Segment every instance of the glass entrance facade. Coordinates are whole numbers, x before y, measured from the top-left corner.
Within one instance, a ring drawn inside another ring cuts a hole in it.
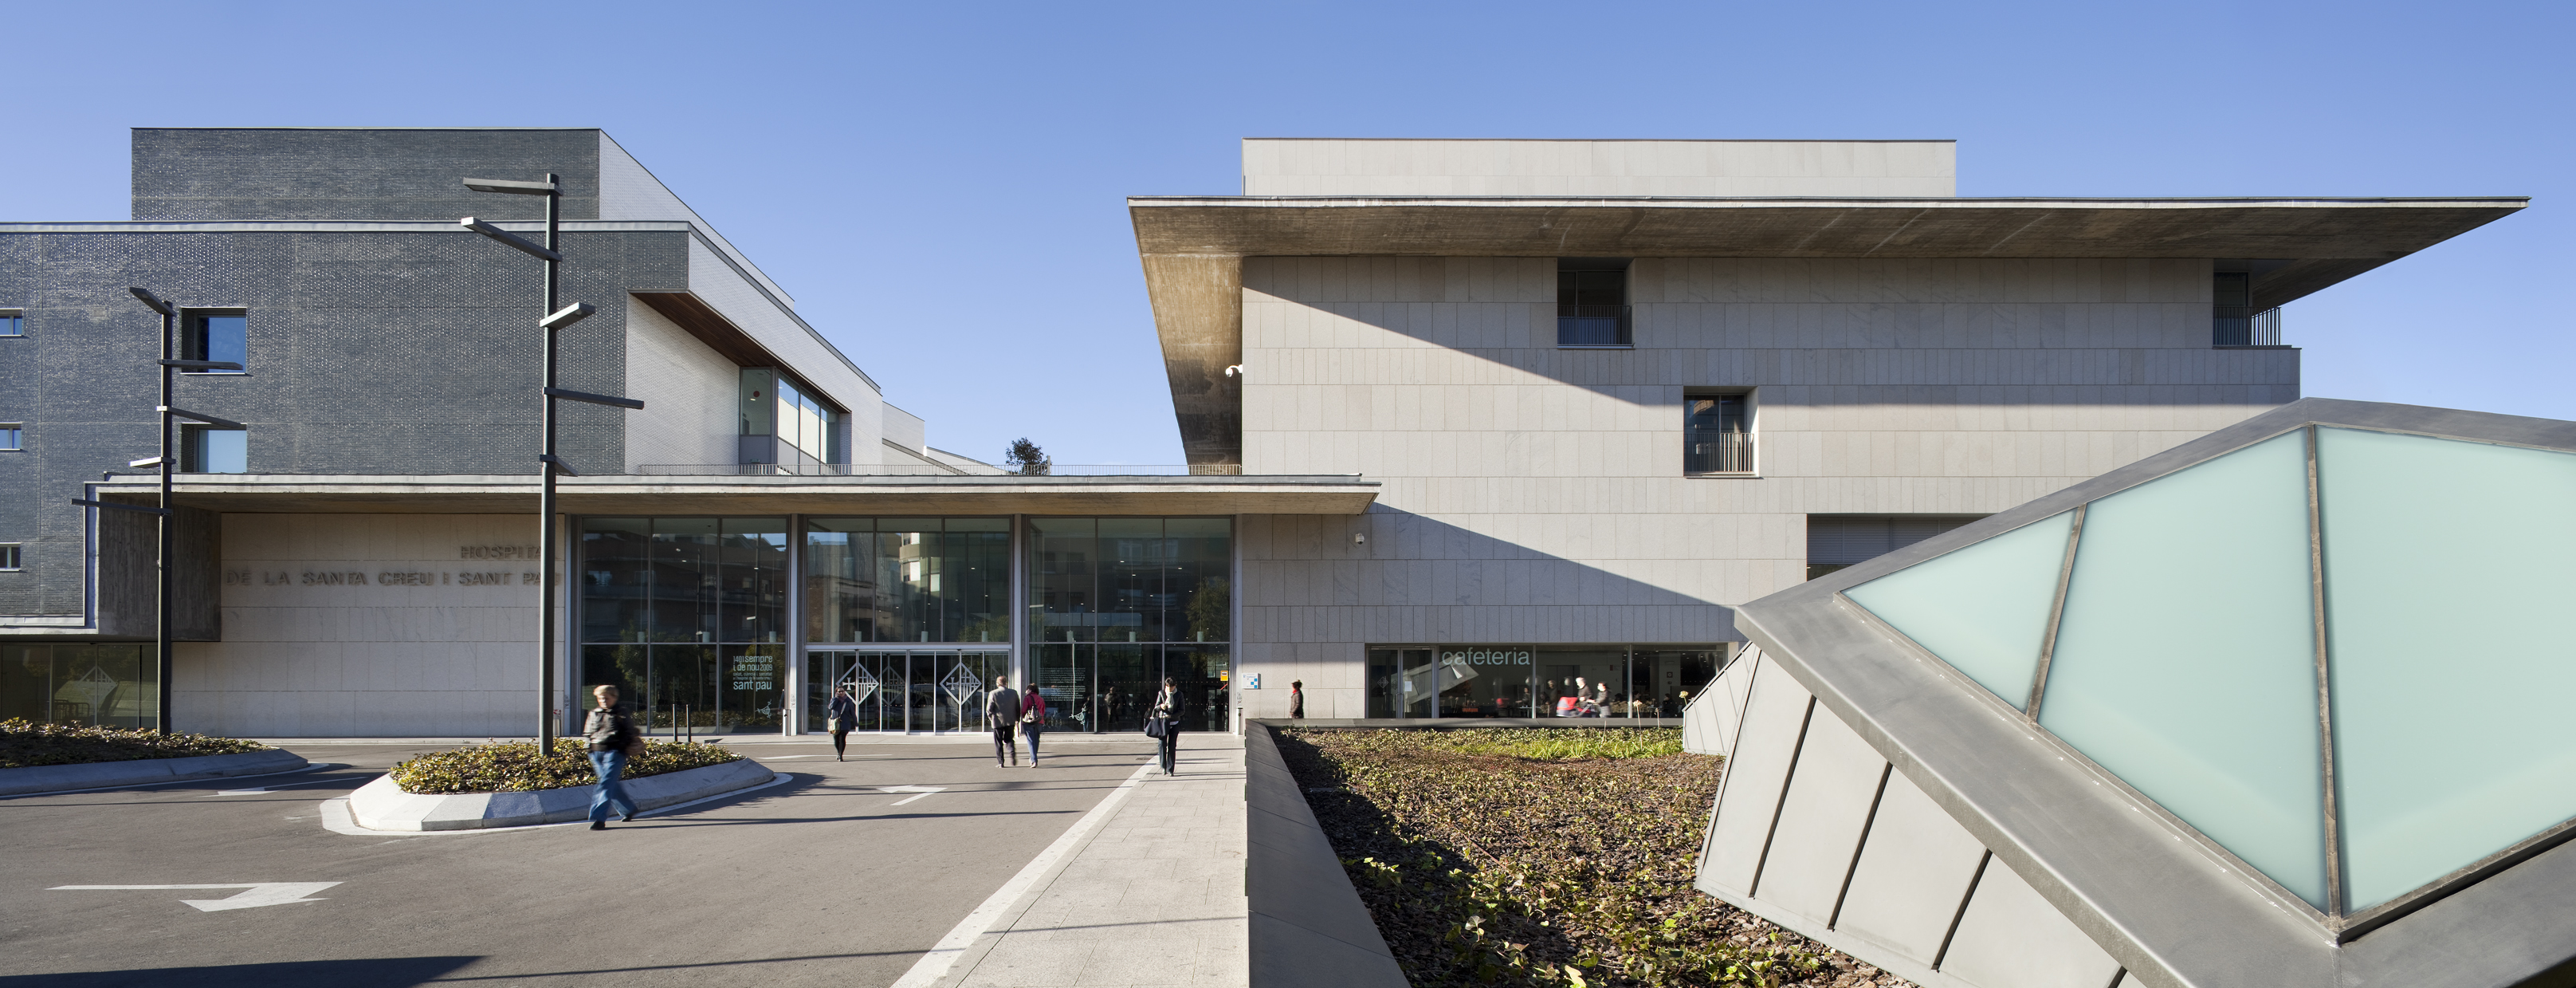
[[[981,710],[995,676],[1012,675],[1015,645],[1025,664],[1013,681],[1038,686],[1047,700],[1051,728],[1091,732],[1140,730],[1164,677],[1181,690],[1185,730],[1223,730],[1230,727],[1232,522],[1227,518],[1028,518],[1021,522],[1022,611],[1013,616],[1013,519],[1006,517],[811,517],[790,518],[586,518],[581,520],[579,622],[583,658],[577,686],[612,684],[660,730],[685,722],[704,732],[789,729],[787,713],[800,712],[806,731],[822,728],[834,685],[848,687],[860,710],[854,730],[916,733],[987,730]],[[788,654],[790,628],[802,631],[801,653]]]
[[[1372,645],[1367,651],[1369,718],[1497,717],[1678,717],[1690,698],[1714,678],[1729,654],[1727,645]]]
[[[896,651],[816,650],[808,652],[806,683],[807,723],[818,728],[827,720],[830,698],[835,688],[847,689],[858,712],[852,731],[931,733],[990,730],[983,711],[996,677],[1010,674],[1008,651]]]

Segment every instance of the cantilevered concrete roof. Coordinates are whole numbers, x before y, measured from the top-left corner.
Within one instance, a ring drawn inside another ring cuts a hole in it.
[[[1379,484],[1351,475],[1287,476],[950,476],[758,477],[598,476],[559,479],[560,510],[576,514],[1201,514],[1359,514],[1376,497]],[[176,483],[175,501],[182,506],[239,513],[533,513],[539,491],[535,476],[456,475],[452,476],[189,475]],[[158,494],[156,477],[122,477],[96,488],[101,494],[126,503],[147,503]]]
[[[1834,198],[1214,197],[1131,197],[1129,203],[1186,450],[1193,464],[1239,463],[1239,390],[1221,371],[1240,362],[1240,259],[1249,256],[1422,256],[2126,259],[2191,258],[2275,260],[2253,283],[2257,308],[2281,305],[2512,213],[2528,204],[2526,197],[2133,199],[1959,198]]]

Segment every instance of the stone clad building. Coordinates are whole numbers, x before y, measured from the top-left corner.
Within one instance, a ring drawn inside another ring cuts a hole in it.
[[[166,682],[176,728],[258,736],[521,734],[598,682],[703,731],[808,731],[834,684],[866,697],[866,728],[974,730],[977,684],[1000,674],[1044,688],[1064,730],[1130,730],[1160,677],[1182,681],[1197,729],[1283,713],[1295,679],[1314,717],[1672,716],[1737,650],[1734,606],[2105,472],[2299,398],[2298,351],[2281,343],[2278,306],[2519,209],[2521,199],[1957,199],[1952,144],[1938,141],[1246,141],[1244,196],[1142,197],[1129,201],[1188,466],[1020,475],[925,445],[925,424],[798,316],[789,295],[599,130],[137,129],[131,221],[0,224],[0,516],[0,715],[149,726]],[[565,297],[601,311],[563,334],[562,387],[644,399],[642,412],[563,404],[565,559],[555,697],[536,697],[537,263],[458,226],[465,215],[531,231],[539,199],[467,191],[461,178],[531,179],[561,176]],[[174,405],[245,425],[180,431],[170,675],[157,672],[150,516],[69,502],[150,503],[157,342],[132,285],[178,303],[181,356],[241,361],[244,373],[180,374]]]

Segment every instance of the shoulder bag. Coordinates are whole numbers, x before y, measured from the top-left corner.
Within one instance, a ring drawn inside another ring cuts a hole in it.
[[[1149,737],[1157,739],[1165,738],[1169,730],[1167,718],[1156,716],[1148,719],[1143,732]]]

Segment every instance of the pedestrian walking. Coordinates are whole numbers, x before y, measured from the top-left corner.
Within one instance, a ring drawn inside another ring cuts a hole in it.
[[[1014,729],[1022,713],[1020,695],[1007,686],[1007,676],[996,676],[993,690],[988,695],[985,712],[993,729],[997,767],[1005,767],[1006,759],[1009,765],[1016,766],[1017,756]]]
[[[587,717],[585,728],[589,758],[597,776],[589,817],[591,830],[604,830],[606,818],[613,803],[620,808],[620,822],[631,821],[638,809],[622,788],[622,773],[630,756],[640,754],[644,743],[642,735],[635,728],[628,710],[619,700],[619,692],[615,686],[602,685],[593,688],[597,707]]]
[[[1294,719],[1303,719],[1305,715],[1304,710],[1304,698],[1302,694],[1302,680],[1294,680],[1291,684],[1291,691],[1289,699],[1289,718]]]
[[[1175,679],[1166,677],[1163,681],[1162,689],[1153,702],[1147,723],[1148,734],[1159,741],[1160,766],[1166,777],[1175,774],[1178,735],[1183,702]]]
[[[834,746],[837,760],[846,761],[846,737],[855,723],[857,711],[854,702],[848,694],[848,687],[836,686],[827,713],[827,730]]]
[[[1039,757],[1040,735],[1047,716],[1047,708],[1040,689],[1032,683],[1028,685],[1021,699],[1020,727],[1029,751],[1029,764],[1033,769],[1037,766]]]

